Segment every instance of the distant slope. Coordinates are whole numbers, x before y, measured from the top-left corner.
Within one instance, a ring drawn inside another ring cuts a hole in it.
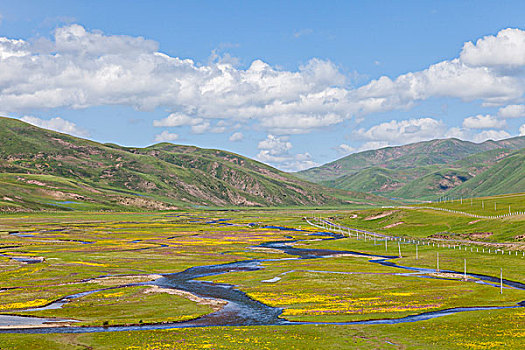
[[[449,139],[440,139],[393,147],[388,147],[351,154],[328,164],[298,172],[296,176],[309,181],[317,182],[330,180],[368,168],[377,167],[392,169],[411,168],[436,164],[448,164],[478,153],[490,150],[506,148],[511,149],[525,148],[525,136],[498,141],[488,141],[478,144],[453,138]]]
[[[449,191],[448,195],[456,197],[469,195],[482,196],[487,196],[508,193],[525,192],[525,148],[503,158],[483,172],[475,177],[456,187]]]
[[[396,147],[390,147],[353,154],[326,165],[296,173],[299,177],[313,181],[317,181],[327,186],[345,190],[363,191],[390,197],[413,199],[434,199],[469,181],[498,163],[511,154],[514,150],[525,147],[525,137],[516,137],[499,141],[488,141],[479,144],[455,139],[435,140]],[[505,192],[503,186],[494,187],[496,192],[492,192],[484,187],[477,190],[475,186],[462,187],[464,192],[471,191],[470,195],[503,193],[508,193],[511,189],[524,190],[516,181],[508,181]]]
[[[374,196],[327,189],[318,185],[307,182],[259,162],[229,152],[163,143],[144,148],[131,148],[110,144],[105,145],[33,126],[14,119],[0,117],[0,207],[14,210],[26,208],[35,209],[57,208],[74,209],[87,209],[98,208],[110,210],[128,208],[167,209],[182,206],[241,206],[338,205],[350,202],[368,203],[383,200]]]

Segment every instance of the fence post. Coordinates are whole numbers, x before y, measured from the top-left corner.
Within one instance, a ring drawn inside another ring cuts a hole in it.
[[[503,290],[502,274],[502,268],[500,268],[500,294],[502,294]]]

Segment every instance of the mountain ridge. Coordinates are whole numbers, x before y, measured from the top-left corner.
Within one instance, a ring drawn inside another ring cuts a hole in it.
[[[102,209],[124,209],[128,207],[152,209],[172,209],[182,206],[245,206],[250,207],[340,205],[353,202],[362,203],[385,201],[377,196],[330,189],[302,180],[257,161],[226,151],[163,143],[156,144],[143,148],[104,144],[37,127],[12,118],[0,117],[0,181],[4,190],[0,190],[0,205],[15,210],[17,205],[21,208],[89,208],[98,203]],[[56,202],[80,202],[86,204],[70,203],[62,205]],[[21,193],[17,199],[12,193]]]
[[[474,178],[517,150],[525,147],[525,136],[520,136],[498,141],[489,140],[481,143],[474,143],[453,138],[424,141],[401,146],[388,147],[356,153],[318,167],[295,173],[298,177],[330,187],[346,190],[361,191],[389,197],[397,197],[407,199],[433,199],[460,185]],[[485,187],[473,186],[466,186],[463,191],[463,195],[477,195],[494,194]],[[518,180],[514,178],[514,182],[506,182],[508,191],[523,191],[524,189]],[[470,193],[466,193],[468,188],[472,189]]]

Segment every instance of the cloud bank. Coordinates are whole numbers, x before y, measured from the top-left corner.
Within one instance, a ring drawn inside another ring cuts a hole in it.
[[[0,37],[0,104],[6,113],[23,113],[29,110],[59,108],[84,108],[107,105],[123,105],[146,111],[161,108],[168,111],[166,118],[154,121],[154,126],[161,128],[190,127],[193,133],[226,132],[228,127],[219,123],[226,120],[231,124],[251,125],[267,133],[268,138],[305,133],[339,124],[354,117],[362,118],[370,114],[408,108],[421,101],[436,97],[446,97],[469,101],[479,100],[483,106],[501,107],[497,116],[479,115],[465,119],[462,129],[486,129],[483,135],[504,135],[505,119],[524,117],[523,97],[525,90],[525,31],[510,28],[465,44],[456,58],[436,63],[423,70],[404,74],[394,78],[383,76],[358,87],[349,86],[350,79],[332,62],[314,58],[294,71],[280,69],[257,59],[245,68],[237,67],[235,60],[216,56],[207,64],[199,64],[190,59],[169,56],[161,52],[157,42],[140,37],[109,35],[74,24],[56,29],[51,39],[40,38],[33,41]],[[403,121],[392,121],[357,131],[357,135],[368,141],[368,146],[420,140],[463,130],[450,130],[441,122],[428,117]],[[277,165],[283,158],[267,149],[260,158]],[[236,142],[242,138],[231,136]]]

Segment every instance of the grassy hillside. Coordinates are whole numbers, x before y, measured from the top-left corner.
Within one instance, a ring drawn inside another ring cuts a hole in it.
[[[475,196],[524,191],[523,184],[520,180],[525,174],[520,166],[521,158],[512,155],[515,150],[525,147],[525,137],[517,137],[499,141],[488,141],[478,144],[455,139],[435,140],[396,147],[390,147],[350,155],[334,162],[298,173],[299,177],[313,181],[318,181],[326,186],[346,190],[362,191],[389,197],[412,199],[432,199],[449,193],[454,195],[459,193],[465,196]],[[505,183],[500,185],[493,181],[485,181],[493,172],[508,173]],[[477,176],[488,171],[492,167],[496,167],[485,176],[477,178]],[[502,166],[507,170],[497,170]],[[473,181],[476,177],[478,182]]]
[[[506,148],[513,149],[517,149],[525,147],[525,137],[517,137],[511,139],[499,141],[488,141],[478,144],[457,139],[440,139],[410,144],[402,146],[381,148],[377,150],[371,150],[352,154],[330,163],[314,168],[302,171],[297,173],[299,177],[307,180],[317,182],[321,181],[332,180],[340,176],[345,175],[375,166],[392,169],[407,168],[437,164],[448,164],[472,155],[489,150]]]
[[[300,180],[293,176],[261,163],[229,152],[163,143],[144,148],[131,148],[110,144],[106,145],[43,129],[9,118],[0,118],[0,206],[6,210],[63,208],[62,209],[120,209],[124,208],[171,209],[182,206],[248,206],[341,205],[349,202],[366,203],[383,200],[374,196],[327,189],[315,184]]]
[[[500,160],[495,164],[474,178],[457,187],[453,188],[448,194],[454,197],[466,196],[472,194],[476,194],[476,196],[487,196],[505,193],[522,192],[525,190],[525,149],[522,149],[505,157]]]

